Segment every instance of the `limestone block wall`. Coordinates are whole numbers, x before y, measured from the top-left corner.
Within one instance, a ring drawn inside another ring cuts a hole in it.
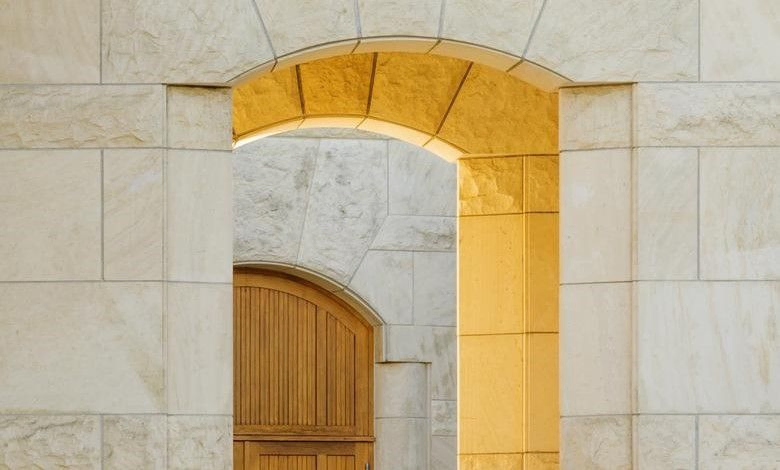
[[[314,280],[357,306],[378,316],[383,325],[375,331],[382,339],[375,376],[376,469],[449,470],[455,469],[456,389],[455,281],[456,263],[456,166],[414,145],[359,131],[333,131],[312,129],[265,138],[234,150],[234,214],[235,224],[234,263],[279,269]]]

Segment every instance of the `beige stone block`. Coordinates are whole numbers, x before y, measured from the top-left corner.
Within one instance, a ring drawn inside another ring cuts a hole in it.
[[[557,470],[560,468],[559,457],[559,453],[546,453],[534,452],[532,453],[527,453],[523,454],[523,470]]]
[[[167,122],[168,146],[172,148],[183,148],[217,150],[232,150],[232,90],[224,88],[175,87],[167,87]]]
[[[5,2],[0,17],[0,63],[5,64],[0,73],[0,82],[7,83],[96,83],[100,81],[100,0],[40,0],[27,2]]]
[[[113,83],[125,82],[182,83],[221,84],[250,69],[274,58],[259,19],[249,1],[227,0],[216,3],[208,0],[169,0],[162,2],[154,0],[106,0],[102,5],[103,27],[102,62],[104,82]]]
[[[780,306],[780,282],[643,282],[638,284],[637,303],[637,365],[638,411],[644,413],[776,413],[780,408],[780,378],[773,372],[780,361],[780,348],[775,325]]]
[[[16,415],[0,417],[0,466],[7,469],[65,468],[80,470],[101,470],[100,440],[101,436],[100,416],[54,416]]]
[[[163,245],[163,150],[153,150],[108,150],[104,152],[103,165],[103,236],[104,278],[112,280],[162,280]]]
[[[677,149],[659,149],[643,148],[636,152],[636,247],[636,276],[640,279],[696,279],[698,274],[698,203],[699,167],[697,150],[689,148]]]
[[[103,416],[102,431],[102,448],[103,468],[109,470],[122,470],[131,468],[141,470],[153,470],[165,468],[167,423],[165,415],[121,415]]]
[[[561,329],[560,346],[561,412],[563,416],[630,413],[631,409],[632,338],[631,325],[632,292],[630,283],[570,285],[561,287]]]
[[[414,320],[413,315],[413,253],[409,252],[377,251],[372,250],[367,252],[360,266],[357,270],[349,285],[349,289],[367,302],[382,318],[386,324],[412,324]]]
[[[225,152],[170,150],[167,152],[166,187],[166,279],[177,281],[232,282],[232,223],[232,154]]]
[[[523,157],[497,157],[493,158],[477,158],[459,159],[458,164],[459,212],[460,216],[499,214],[522,213],[524,205],[523,197],[524,187]]]
[[[455,216],[457,201],[456,190],[457,184],[456,165],[448,162],[426,151],[418,146],[393,140],[389,142],[388,166],[389,188],[389,214],[411,215]]]
[[[525,399],[527,407],[525,421],[526,435],[524,452],[558,452],[560,436],[559,429],[560,412],[559,399],[558,340],[558,334],[546,334],[526,334],[526,370],[525,381],[526,395]]]
[[[481,453],[514,453],[523,451],[524,418],[523,403],[523,369],[525,365],[524,340],[523,335],[459,336],[459,379],[458,414],[461,425],[458,431],[459,443],[459,454]]]
[[[434,327],[401,325],[395,326],[389,325],[384,328],[385,332],[385,360],[390,361],[415,362],[430,362],[430,379],[431,399],[436,400],[453,400],[457,399],[456,382],[457,373],[456,362],[456,327]]]
[[[600,416],[598,417],[571,417],[563,418],[561,422],[562,433],[561,438],[561,470],[628,470],[632,469],[631,416]]]
[[[159,283],[125,283],[69,282],[65,283],[13,283],[0,285],[0,357],[4,358],[0,370],[4,385],[0,389],[0,407],[3,413],[152,413],[164,410],[165,399],[162,351],[162,290]]]
[[[635,418],[638,470],[664,470],[673,469],[692,470],[696,468],[696,416],[650,415],[641,415]]]
[[[457,433],[457,403],[453,400],[435,400],[431,402],[431,415],[432,425],[431,434],[434,436],[455,436]]]
[[[366,37],[379,36],[417,36],[436,37],[439,29],[439,20],[441,9],[441,0],[394,0],[390,1],[376,0],[359,0],[358,6],[362,36]]]
[[[459,470],[516,470],[523,469],[523,454],[519,453],[508,453],[504,454],[476,454],[470,455],[458,454]]]
[[[631,151],[626,149],[564,152],[561,157],[561,247],[561,283],[610,282],[630,280],[632,267],[631,182]]]
[[[692,83],[688,84],[640,84],[635,86],[635,145],[644,146],[757,146],[780,145],[780,136],[775,125],[780,116],[780,83]]]
[[[558,332],[559,318],[558,310],[559,302],[559,217],[557,213],[539,213],[537,214],[526,214],[526,246],[525,257],[526,261],[525,284],[526,297],[524,319],[526,332]]]
[[[519,57],[523,54],[534,24],[541,9],[543,2],[538,0],[481,0],[477,1],[455,0],[446,2],[441,34],[443,38],[456,40],[483,46],[507,52]]]
[[[162,86],[129,85],[125,86],[72,85],[68,86],[8,86],[0,88],[0,101],[3,105],[0,109],[0,148],[68,148],[153,147],[162,145],[164,95]]]
[[[780,416],[699,416],[699,433],[698,437],[699,453],[699,464],[701,469],[728,470],[773,469],[780,460]]]
[[[701,279],[780,279],[780,166],[780,149],[755,148],[751,149],[701,149],[701,236]]]
[[[519,60],[518,56],[490,48],[455,40],[441,39],[429,52],[429,54],[454,58],[493,68],[499,71],[506,71],[518,64]]]
[[[523,188],[524,192],[523,199],[525,212],[559,212],[559,156],[524,156],[524,175]]]
[[[402,36],[393,36],[389,37],[362,38],[352,53],[358,53],[385,52],[403,52],[423,54],[428,52],[437,44],[438,40],[433,38],[410,37]]]
[[[419,325],[440,326],[449,326],[454,327],[456,323],[456,283],[457,261],[455,253],[414,252],[413,294],[414,322]]]
[[[592,81],[696,80],[698,76],[698,2],[690,0],[667,0],[652,2],[641,0],[620,1],[608,0],[552,0],[545,6],[525,57],[574,81],[585,82]]]
[[[453,436],[432,436],[431,441],[431,461],[430,470],[453,470],[457,468],[457,438]]]
[[[323,43],[349,39],[357,37],[356,2],[352,0],[303,0],[293,3],[282,0],[254,0],[259,8],[262,17],[277,56],[282,56],[305,48],[319,45]]]
[[[232,466],[232,416],[168,416],[168,442],[167,455],[168,469],[173,470],[207,469],[220,470],[230,470]]]
[[[571,83],[569,79],[548,69],[528,60],[524,60],[511,68],[508,72],[524,81],[533,85],[547,92],[555,92],[565,85]]]
[[[618,85],[616,86],[594,86],[565,88],[560,91],[561,114],[566,117],[561,121],[560,140],[561,150],[575,150],[599,148],[631,147],[632,99],[632,85]]]
[[[780,5],[774,2],[762,0],[750,0],[736,3],[725,0],[704,0],[701,4],[701,79],[708,81],[777,81],[780,77],[780,59],[776,53],[776,46],[780,41],[780,30],[778,20],[780,16]]]
[[[233,412],[232,399],[232,288],[228,285],[170,283],[167,288],[166,330],[167,334],[167,393],[169,414],[220,414],[229,415]]]
[[[0,226],[0,257],[3,267],[0,271],[0,281],[101,279],[100,179],[100,152],[88,150],[68,150],[64,151],[0,151],[0,212],[2,219]]]
[[[375,418],[427,418],[429,414],[428,383],[428,366],[423,363],[382,363],[376,365],[374,374],[375,380]]]
[[[519,333],[524,331],[525,299],[524,295],[525,275],[525,215],[496,215],[496,216],[459,217],[458,316],[459,334],[486,334]]]
[[[391,215],[386,218],[375,237],[371,245],[371,249],[382,250],[436,251],[454,251],[456,239],[456,217],[422,216],[409,216]]]
[[[428,419],[412,418],[378,418],[375,422],[376,435],[377,439],[375,445],[375,462],[377,468],[404,470],[418,470],[427,466],[429,462],[429,429],[430,423]]]

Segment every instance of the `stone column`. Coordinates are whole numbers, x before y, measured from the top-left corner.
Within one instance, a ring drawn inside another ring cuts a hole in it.
[[[458,415],[459,463],[461,469],[548,469],[557,467],[558,437],[558,334],[557,294],[558,272],[558,157],[549,155],[532,156],[497,156],[464,158],[458,161],[459,177],[458,277],[459,411]]]

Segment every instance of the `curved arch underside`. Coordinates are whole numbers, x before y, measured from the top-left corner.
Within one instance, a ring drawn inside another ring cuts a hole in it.
[[[315,127],[333,127],[356,128],[380,133],[421,146],[451,161],[463,155],[492,155],[557,154],[558,137],[557,132],[558,110],[557,93],[546,92],[505,72],[464,60],[429,54],[376,52],[332,57],[276,70],[259,76],[234,88],[234,139],[238,145],[269,135],[300,128]]]

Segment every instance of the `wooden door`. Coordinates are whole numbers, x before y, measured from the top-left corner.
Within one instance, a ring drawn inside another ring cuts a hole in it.
[[[349,307],[328,293],[304,281],[265,272],[236,270],[234,277],[234,463],[235,469],[280,470],[364,470],[366,464],[372,464],[373,420],[372,400],[373,394],[373,347],[372,328]]]

